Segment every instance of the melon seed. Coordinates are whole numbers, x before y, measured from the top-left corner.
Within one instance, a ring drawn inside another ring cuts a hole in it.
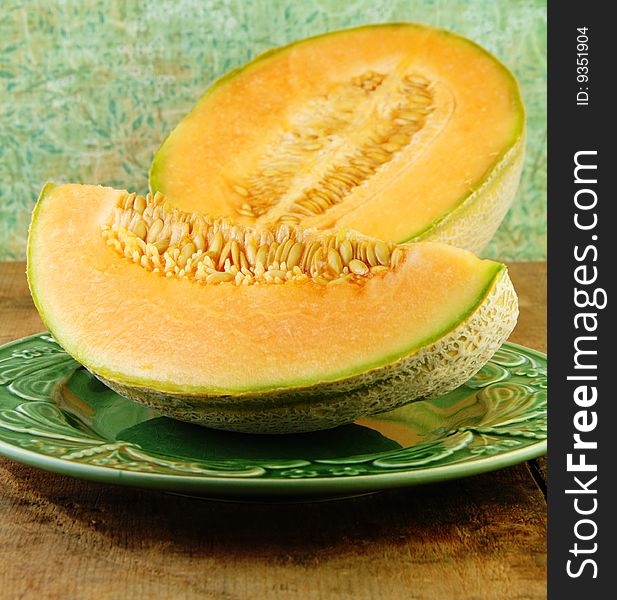
[[[146,241],[149,243],[155,242],[157,238],[163,227],[163,221],[160,219],[156,219],[151,225],[147,235]]]
[[[147,205],[146,199],[142,196],[138,195],[135,199],[133,206],[134,210],[138,212],[139,214],[143,214],[144,211]]]
[[[268,245],[262,244],[259,248],[256,255],[255,261],[255,265],[260,265],[263,267],[266,265],[268,253]]]
[[[366,264],[360,260],[356,259],[352,259],[349,264],[349,268],[352,273],[356,275],[366,275],[369,271],[369,270]]]
[[[366,253],[367,261],[370,266],[377,266],[379,263],[378,259],[377,259],[373,244],[367,244],[366,249]]]
[[[178,264],[180,267],[184,267],[189,259],[190,259],[196,250],[195,245],[191,242],[189,242],[183,246],[178,259]]]
[[[168,247],[170,242],[169,238],[163,238],[165,239],[158,240],[153,244],[159,254],[161,254],[166,251]]]
[[[403,251],[399,248],[395,248],[391,254],[390,267],[395,268],[403,258]]]
[[[244,197],[248,197],[249,195],[249,191],[244,187],[240,185],[235,185],[234,187],[234,191],[240,195]],[[244,204],[243,207],[244,209]]]
[[[147,226],[144,220],[139,219],[133,227],[132,231],[136,236],[142,240],[146,239],[147,231]]]
[[[251,266],[255,266],[257,251],[257,246],[254,240],[252,239],[245,245],[246,257],[248,262]]]
[[[231,244],[231,252],[232,262],[235,266],[240,264],[240,253],[239,246],[237,240],[233,240]]]
[[[224,272],[216,272],[209,274],[206,278],[206,283],[221,283],[228,282],[232,281],[235,277],[232,273]]]
[[[286,241],[285,243],[281,243],[277,248],[272,261],[270,262],[276,262],[280,264],[283,260],[283,253],[285,249],[285,247]]]
[[[337,275],[341,273],[343,266],[341,258],[339,254],[336,250],[332,248],[328,252],[328,264],[334,273]]]
[[[276,254],[277,251],[279,246],[277,242],[275,241],[270,244],[266,260],[266,264],[270,265],[274,262]]]
[[[205,239],[203,235],[202,234],[198,234],[193,237],[193,243],[195,244],[196,250],[202,250],[202,252],[205,248]]]
[[[255,214],[253,210],[249,208],[248,209],[243,207],[239,208],[237,208],[236,211],[237,213],[243,216],[250,217],[255,217]]]
[[[390,262],[390,252],[387,244],[381,241],[377,241],[375,245],[375,254],[377,259],[381,265],[389,266]]]
[[[283,262],[287,263],[288,256],[291,250],[295,243],[294,239],[290,238],[283,244],[283,249],[280,256],[280,262],[283,263]]]
[[[291,248],[287,257],[286,262],[288,268],[292,269],[298,265],[300,261],[302,254],[303,248],[303,244],[296,242]]]
[[[219,256],[217,267],[218,269],[222,269],[225,263],[231,252],[231,248],[232,242],[228,240],[225,244]]]
[[[133,203],[135,199],[136,195],[135,193],[132,193],[127,195],[124,201],[123,208],[126,210],[132,207]]]
[[[339,249],[340,255],[344,264],[348,265],[350,261],[353,257],[353,249],[351,243],[347,240],[345,240],[340,244]]]
[[[208,247],[208,251],[213,253],[217,255],[222,249],[224,243],[222,233],[219,230],[212,238]]]

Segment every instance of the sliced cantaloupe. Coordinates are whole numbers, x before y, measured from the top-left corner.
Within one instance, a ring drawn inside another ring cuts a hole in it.
[[[47,184],[33,213],[28,246],[28,278],[34,301],[46,325],[64,349],[120,394],[151,405],[171,416],[216,427],[248,431],[298,431],[330,427],[422,397],[447,392],[478,371],[510,333],[516,318],[516,298],[504,266],[439,242],[395,246],[348,231],[305,230],[284,224],[253,229],[173,208],[159,195],[144,197],[105,187]]]
[[[346,226],[381,239],[401,242],[413,239],[443,241],[477,252],[486,246],[510,205],[519,179],[524,150],[524,110],[517,84],[511,73],[490,54],[465,38],[440,30],[409,23],[363,27],[324,35],[269,52],[216,82],[169,136],[156,155],[150,173],[150,190],[162,192],[181,209],[204,211],[214,216],[232,215],[239,223],[285,222],[320,228]]]

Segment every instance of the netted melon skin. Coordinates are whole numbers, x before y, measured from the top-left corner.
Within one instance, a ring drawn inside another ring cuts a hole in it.
[[[305,432],[332,428],[374,414],[391,410],[407,403],[442,395],[461,385],[482,367],[508,337],[515,326],[518,315],[517,297],[505,268],[497,277],[481,305],[469,318],[439,340],[415,353],[385,367],[373,370],[343,382],[337,392],[334,384],[327,385],[328,392],[318,386],[313,387],[310,394],[299,391],[292,393],[220,398],[215,399],[188,395],[162,393],[151,389],[134,387],[98,376],[108,386],[121,395],[151,407],[163,414],[179,420],[218,429],[250,433],[277,434]]]
[[[491,240],[512,204],[518,187],[525,156],[525,138],[523,135],[506,154],[479,188],[469,195],[462,204],[426,232],[417,237],[412,241],[430,241],[446,243],[480,254]]]

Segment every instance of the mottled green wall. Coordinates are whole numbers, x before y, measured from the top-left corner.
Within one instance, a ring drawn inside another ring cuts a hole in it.
[[[3,0],[0,16],[0,259],[24,258],[28,219],[38,191],[45,181],[99,183],[142,191],[147,189],[147,172],[152,155],[163,139],[213,79],[267,49],[303,37],[358,24],[391,21],[417,21],[455,30],[483,44],[514,70],[519,79],[528,111],[528,154],[521,187],[515,205],[486,254],[509,259],[535,259],[545,257],[546,136],[546,27],[545,4],[542,0],[130,0]]]

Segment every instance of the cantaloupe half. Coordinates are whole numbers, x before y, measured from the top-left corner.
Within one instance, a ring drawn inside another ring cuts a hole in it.
[[[348,227],[381,239],[402,242],[410,240],[445,241],[478,253],[490,240],[514,198],[524,155],[524,108],[515,78],[504,65],[471,41],[443,30],[412,24],[388,24],[346,30],[304,40],[264,54],[214,83],[165,141],[155,156],[150,175],[150,189],[163,193],[178,207],[219,216],[231,215],[242,224],[287,222],[317,228]]]
[[[253,229],[174,208],[159,195],[144,197],[102,186],[47,184],[33,213],[28,246],[28,279],[34,301],[46,325],[63,348],[118,393],[150,405],[172,417],[224,429],[259,432],[303,431],[331,427],[417,399],[447,392],[479,370],[511,332],[517,316],[517,300],[504,266],[439,242],[395,246],[348,231],[305,230],[284,224]]]

